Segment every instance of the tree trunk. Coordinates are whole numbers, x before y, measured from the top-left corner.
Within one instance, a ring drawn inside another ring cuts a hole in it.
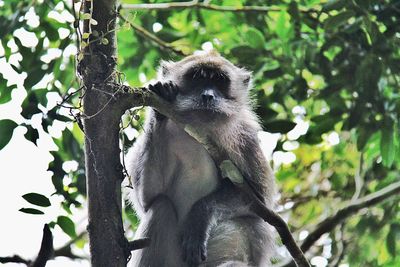
[[[104,85],[108,82],[114,82],[115,78],[116,54],[116,39],[115,35],[116,17],[116,10],[115,1],[109,0],[94,0],[85,2],[85,13],[91,14],[92,20],[84,19],[84,33],[93,33],[83,42],[90,43],[84,49],[84,56],[79,64],[78,69],[85,86],[83,104],[84,110],[85,154],[87,185],[88,209],[88,223],[89,240],[92,266],[126,266],[127,259],[130,254],[127,241],[124,236],[124,232],[121,215],[121,183],[123,179],[122,168],[120,163],[119,134],[119,123],[122,113],[112,96],[114,89]],[[99,35],[92,34],[96,31]]]

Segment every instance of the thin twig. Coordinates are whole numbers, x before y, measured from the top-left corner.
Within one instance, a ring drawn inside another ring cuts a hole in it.
[[[160,48],[165,50],[169,50],[180,56],[187,56],[188,54],[174,47],[174,46],[167,42],[159,38],[155,35],[151,33],[141,26],[133,23],[126,19],[123,15],[119,14],[118,13],[119,18],[123,21],[129,24],[137,33],[143,37],[152,41],[157,44]]]
[[[178,9],[197,8],[210,10],[214,11],[225,12],[279,12],[283,9],[274,7],[260,6],[245,6],[241,7],[227,6],[222,6],[210,4],[200,3],[196,0],[194,1],[181,2],[161,3],[137,4],[122,4],[122,9],[137,10],[171,10]]]
[[[140,238],[142,239],[137,239],[133,241],[129,242],[129,248],[131,251],[141,249],[146,247],[149,246],[150,242],[151,242],[150,238]]]
[[[352,201],[354,201],[358,199],[361,193],[363,186],[363,171],[364,159],[363,161],[364,155],[362,150],[360,153],[360,156],[359,165],[357,169],[354,177],[355,187],[355,191],[352,198]]]
[[[37,257],[31,266],[34,267],[41,267],[45,266],[48,260],[52,258],[54,252],[53,241],[53,236],[48,225],[49,224],[45,224],[43,228],[43,235],[40,250]]]
[[[338,267],[341,261],[345,255],[345,251],[347,244],[347,243],[344,239],[344,233],[343,235],[345,223],[341,223],[340,228],[339,226],[336,232],[335,231],[336,248],[336,252],[334,256],[332,257],[331,258],[328,267]]]
[[[23,258],[18,255],[12,255],[14,256],[6,257],[0,257],[0,263],[4,263],[2,264],[9,263],[22,263],[27,265],[27,266],[32,262],[29,260],[27,260]]]
[[[0,263],[22,263],[30,267],[42,267],[46,265],[47,261],[56,257],[60,256],[64,256],[73,259],[83,258],[76,255],[71,252],[71,245],[84,236],[87,232],[83,232],[60,248],[54,251],[53,242],[53,236],[49,227],[46,223],[43,229],[43,235],[40,249],[38,255],[34,261],[23,258],[18,255],[14,255],[10,257],[0,257]]]
[[[84,237],[88,233],[85,231],[80,232],[77,236],[73,238],[68,242],[66,244],[59,248],[54,250],[54,257],[62,256],[67,257],[73,259],[79,259],[83,257],[76,255],[72,253],[71,249],[71,245],[73,244]]]
[[[335,227],[350,216],[356,213],[364,208],[370,207],[379,203],[400,192],[400,182],[395,182],[384,188],[374,193],[372,193],[364,197],[358,199],[352,202],[344,207],[340,209],[332,216],[324,220],[317,226],[315,230],[310,233],[302,243],[301,247],[303,251],[308,251],[313,244],[325,233],[332,231]]]

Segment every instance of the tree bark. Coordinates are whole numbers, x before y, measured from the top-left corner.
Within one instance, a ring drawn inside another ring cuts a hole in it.
[[[84,48],[84,56],[78,66],[78,71],[81,76],[85,88],[83,101],[84,113],[83,118],[85,137],[85,157],[87,184],[88,210],[88,227],[91,261],[92,266],[126,266],[127,259],[130,254],[128,242],[124,236],[124,232],[121,215],[121,183],[123,179],[122,168],[120,161],[119,136],[119,124],[122,112],[115,101],[110,97],[108,93],[112,94],[112,89],[106,83],[115,81],[116,51],[116,42],[115,31],[117,11],[115,1],[109,0],[86,0],[84,8],[86,14],[91,14],[91,19],[84,18],[83,33],[92,33],[84,42],[89,45]],[[99,33],[97,37],[93,32]]]

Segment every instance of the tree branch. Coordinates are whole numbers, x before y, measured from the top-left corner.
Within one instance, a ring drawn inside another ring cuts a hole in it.
[[[71,259],[79,259],[83,257],[81,257],[72,253],[71,249],[71,245],[75,243],[77,241],[83,238],[87,233],[86,231],[83,231],[60,248],[54,250],[54,252],[53,256],[56,257],[62,256],[67,257]]]
[[[147,39],[148,39],[158,45],[161,49],[166,50],[172,51],[174,53],[181,56],[186,56],[189,55],[181,50],[175,48],[174,46],[167,42],[159,38],[155,35],[151,33],[141,26],[133,23],[131,22],[122,15],[118,13],[119,18],[123,21],[129,24],[138,34]]]
[[[199,3],[199,1],[195,0],[194,1],[180,2],[162,3],[140,4],[122,4],[122,9],[137,10],[154,10],[163,11],[179,9],[196,8],[209,10],[223,12],[278,12],[282,10],[281,8],[276,8],[264,6],[245,6],[241,7],[227,6],[221,6],[210,4],[203,3]]]
[[[54,250],[53,247],[53,237],[49,227],[46,223],[43,228],[43,234],[42,238],[41,245],[38,255],[34,261],[28,260],[21,257],[17,255],[15,255],[11,257],[0,257],[0,263],[22,263],[28,265],[26,266],[35,267],[42,267],[46,265],[47,261],[53,257]]]
[[[27,265],[27,266],[32,262],[29,260],[27,260],[23,258],[18,255],[14,255],[10,257],[0,257],[0,263],[22,263]]]
[[[56,257],[61,256],[67,257],[73,259],[83,258],[76,255],[71,252],[71,245],[86,234],[86,232],[83,232],[60,248],[58,249],[54,249],[53,244],[53,237],[49,226],[45,223],[43,230],[43,235],[40,249],[38,255],[34,261],[23,258],[18,255],[14,255],[10,257],[0,257],[0,263],[22,263],[28,266],[33,267],[38,267],[45,266],[47,261]]]
[[[141,249],[146,247],[149,246],[150,242],[150,239],[148,238],[141,238],[143,239],[139,239],[129,242],[129,248],[131,251]]]
[[[349,217],[355,214],[361,210],[372,206],[380,203],[386,200],[396,194],[400,194],[400,181],[391,184],[388,186],[376,192],[375,192],[351,202],[340,209],[333,215],[330,217],[325,219],[320,223],[316,227],[305,239],[300,247],[304,252],[308,251],[317,240],[324,234],[332,231],[335,227],[341,223]],[[283,265],[286,267],[293,266],[293,262]]]
[[[332,216],[326,219],[319,224],[317,226],[305,239],[302,244],[301,247],[303,251],[308,251],[313,244],[325,233],[332,231],[335,227],[346,219],[350,216],[356,213],[362,209],[370,207],[388,199],[390,197],[400,192],[400,182],[396,182],[376,192],[363,197],[356,200],[348,204],[344,207],[340,209]]]
[[[116,36],[115,32],[117,19],[116,0],[97,0],[95,1],[84,1],[84,13],[89,15],[91,19],[83,19],[83,35],[89,35],[84,41],[83,45],[82,58],[79,62],[77,69],[85,89],[83,97],[83,105],[84,113],[83,122],[85,137],[85,171],[87,179],[88,214],[88,229],[91,261],[92,266],[102,266],[125,267],[130,254],[128,247],[128,242],[125,237],[121,213],[122,208],[121,183],[123,179],[122,168],[120,161],[119,136],[119,123],[122,115],[119,110],[111,92],[107,91],[105,84],[116,80],[116,64],[117,60],[116,49]],[[90,33],[96,32],[100,34],[102,42],[94,41],[97,37]]]
[[[30,267],[41,267],[45,266],[48,260],[52,258],[54,252],[53,243],[53,236],[48,225],[46,224],[45,223],[43,230],[43,235],[40,249],[37,257]]]

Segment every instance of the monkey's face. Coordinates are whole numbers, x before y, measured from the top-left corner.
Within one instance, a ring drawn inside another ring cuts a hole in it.
[[[208,65],[195,65],[189,69],[184,73],[183,78],[179,87],[181,89],[178,94],[176,103],[179,108],[186,111],[191,111],[205,113],[211,113],[207,115],[215,115],[218,113],[226,113],[227,105],[229,102],[234,100],[230,91],[230,80],[227,73],[216,67]]]
[[[241,108],[248,105],[248,98],[247,93],[249,85],[250,75],[248,72],[235,66],[225,59],[218,55],[212,54],[197,56],[191,56],[178,62],[171,62],[162,64],[163,80],[170,80],[179,86],[179,91],[175,100],[175,104],[178,110],[183,112],[192,119],[199,119],[203,121],[208,121],[220,118],[226,118],[232,116],[236,113],[240,112]]]

